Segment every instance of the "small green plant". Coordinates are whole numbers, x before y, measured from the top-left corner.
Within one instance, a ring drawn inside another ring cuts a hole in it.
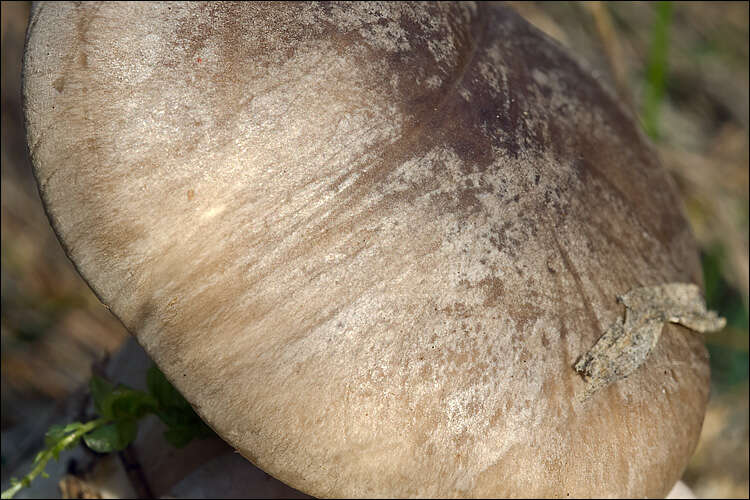
[[[99,453],[110,453],[123,450],[136,439],[138,421],[150,414],[155,414],[166,424],[165,439],[175,447],[182,447],[195,438],[208,437],[212,432],[195,413],[189,404],[156,366],[152,364],[147,373],[147,392],[136,390],[123,385],[116,386],[99,376],[93,375],[89,386],[98,418],[85,423],[77,422],[53,426],[46,432],[44,448],[34,457],[31,471],[20,480],[12,479],[10,488],[2,492],[2,499],[11,498],[40,474],[46,477],[45,468],[50,459],[58,460],[61,452],[75,447],[82,440],[92,450]]]
[[[665,92],[668,60],[669,30],[672,18],[672,3],[668,1],[661,1],[655,4],[656,19],[652,28],[651,45],[649,51],[645,99],[642,117],[643,125],[646,132],[652,139],[659,139],[659,129],[658,116]]]

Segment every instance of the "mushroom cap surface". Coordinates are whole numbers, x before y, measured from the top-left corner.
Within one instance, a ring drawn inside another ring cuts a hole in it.
[[[560,47],[507,8],[482,4],[143,3],[42,3],[32,12],[24,66],[24,98],[30,151],[46,212],[70,259],[104,304],[112,310],[210,426],[249,460],[292,487],[316,496],[546,497],[664,496],[682,474],[699,436],[709,389],[708,356],[700,336],[679,326],[668,324],[651,358],[632,375],[580,401],[585,384],[572,365],[624,311],[615,298],[633,288],[673,282],[702,283],[698,256],[673,183],[627,112]]]

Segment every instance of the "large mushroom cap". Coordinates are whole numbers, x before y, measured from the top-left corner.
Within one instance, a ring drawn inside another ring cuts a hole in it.
[[[50,4],[35,8],[29,30],[24,87],[29,144],[47,213],[69,256],[99,297],[122,321],[207,422],[248,459],[291,486],[316,496],[664,496],[681,474],[698,438],[708,393],[708,357],[698,334],[670,324],[647,362],[631,375],[581,399],[586,383],[572,367],[624,310],[615,298],[637,287],[700,281],[698,259],[673,184],[625,111],[559,47],[506,8],[465,4],[112,3]]]

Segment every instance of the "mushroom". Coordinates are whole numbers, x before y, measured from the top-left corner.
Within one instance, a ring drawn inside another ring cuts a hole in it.
[[[708,354],[698,333],[668,321],[643,362],[624,378],[609,380],[590,395],[574,365],[626,311],[616,298],[638,289],[676,283],[702,284],[698,256],[673,183],[627,111],[564,50],[505,7],[485,4],[85,3],[38,4],[32,12],[25,59],[24,94],[29,146],[40,191],[49,219],[69,257],[103,303],[122,321],[206,422],[248,460],[289,485],[314,496],[628,496],[663,497],[679,479],[698,440],[709,391]]]

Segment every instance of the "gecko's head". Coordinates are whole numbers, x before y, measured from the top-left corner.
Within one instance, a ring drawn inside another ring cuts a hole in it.
[[[118,316],[210,426],[257,466],[292,486],[317,496],[661,496],[678,480],[697,441],[708,395],[709,359],[700,338],[669,324],[649,360],[629,377],[599,391],[584,406],[575,400],[586,384],[571,366],[623,312],[614,297],[644,284],[701,281],[698,257],[673,184],[628,114],[558,46],[506,8],[482,4],[371,4],[144,3],[40,4],[33,11],[25,62],[25,109],[35,173],[50,220],[71,259],[102,301]]]

